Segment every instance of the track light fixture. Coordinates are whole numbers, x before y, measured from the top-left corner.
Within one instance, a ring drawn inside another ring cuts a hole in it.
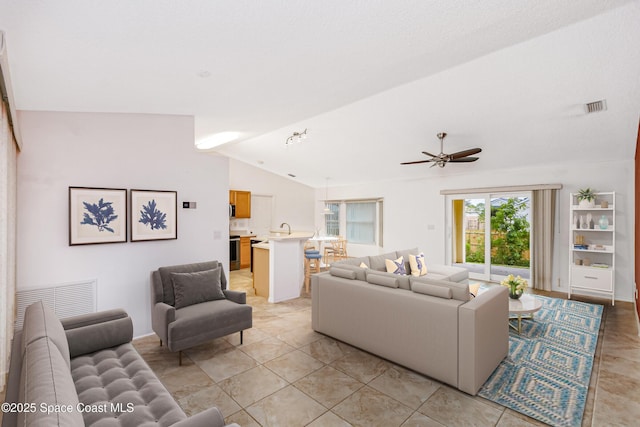
[[[301,141],[302,140],[306,138],[308,129],[306,129],[302,132],[295,132],[290,136],[287,138],[285,143],[287,146]]]

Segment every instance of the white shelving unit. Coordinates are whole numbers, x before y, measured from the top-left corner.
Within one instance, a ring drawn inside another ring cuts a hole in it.
[[[605,295],[611,297],[612,306],[615,302],[615,192],[601,192],[596,194],[595,203],[591,206],[578,203],[578,193],[571,193],[570,200],[570,208],[569,275],[568,298],[570,299],[572,293],[580,293],[580,291]],[[606,218],[608,225],[600,224],[601,218]]]

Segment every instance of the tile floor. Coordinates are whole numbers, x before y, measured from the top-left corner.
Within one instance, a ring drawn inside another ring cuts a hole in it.
[[[253,294],[250,273],[246,270],[232,271],[230,288],[247,291],[248,303],[253,306],[254,327],[244,332],[244,344],[239,346],[239,333],[185,351],[183,366],[178,366],[176,355],[159,346],[155,335],[137,339],[134,344],[187,414],[197,413],[213,405],[220,409],[228,422],[236,422],[244,427],[259,426],[465,426],[518,426],[541,425],[536,421],[479,397],[472,397],[440,383],[315,332],[310,327],[311,304],[308,295],[281,304],[271,304]],[[632,303],[618,303],[613,307],[606,304],[584,419],[583,426],[635,426],[640,418],[640,339],[637,334]],[[585,301],[607,303],[603,300],[581,298]],[[565,294],[544,293],[559,298]]]

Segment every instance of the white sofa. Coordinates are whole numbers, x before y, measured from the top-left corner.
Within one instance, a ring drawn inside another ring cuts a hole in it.
[[[490,375],[508,353],[508,293],[506,287],[492,287],[473,299],[469,296],[469,284],[456,282],[468,277],[467,272],[450,266],[420,277],[401,276],[383,271],[384,260],[419,252],[414,249],[376,256],[353,259],[334,264],[330,270],[312,276],[312,326],[314,330],[345,342],[457,388],[474,396]],[[369,268],[358,267],[363,261]],[[443,276],[452,280],[441,280]]]

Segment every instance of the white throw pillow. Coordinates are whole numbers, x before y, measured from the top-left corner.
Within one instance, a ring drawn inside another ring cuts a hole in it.
[[[411,274],[413,276],[423,276],[427,274],[427,270],[424,253],[421,252],[419,255],[409,255],[409,259]]]
[[[403,256],[401,256],[395,260],[385,259],[386,272],[402,275],[406,275],[406,270],[404,264],[404,260]]]
[[[370,268],[363,262],[361,262],[359,266],[359,267],[367,269]]]

